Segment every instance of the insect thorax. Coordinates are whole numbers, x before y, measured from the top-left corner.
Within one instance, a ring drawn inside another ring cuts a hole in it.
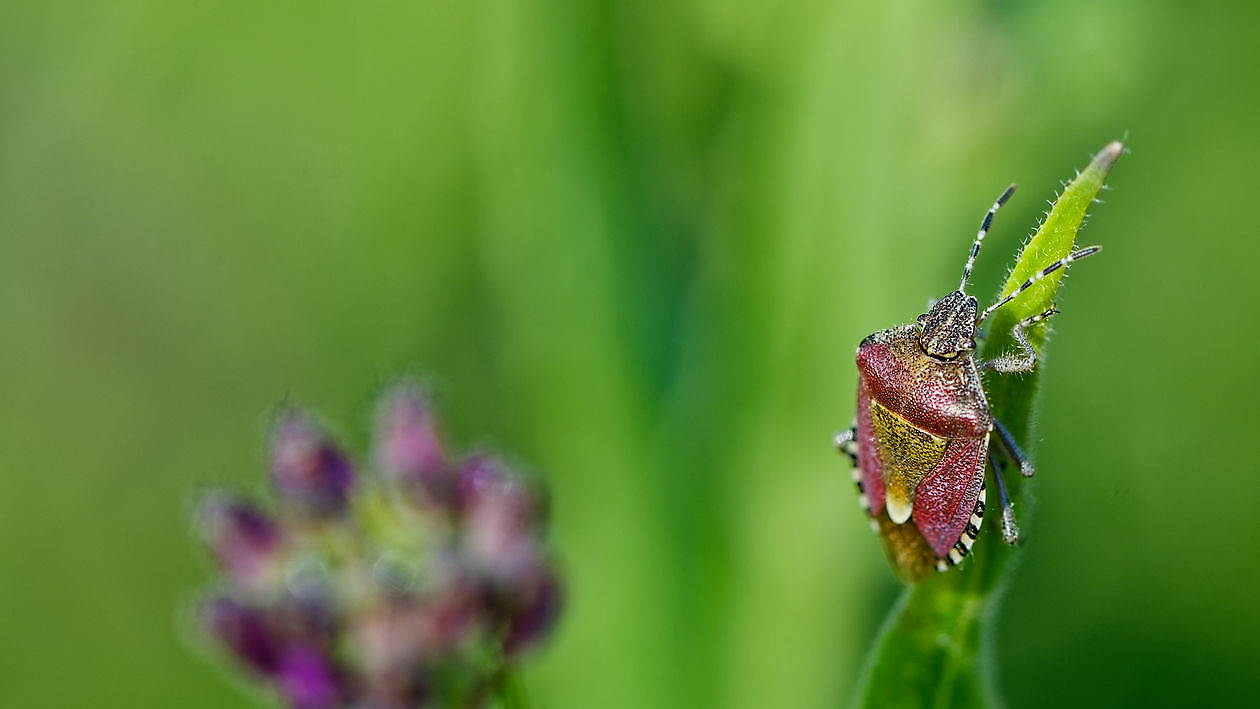
[[[871,396],[886,408],[926,431],[945,438],[977,438],[987,434],[991,425],[991,419],[981,380],[972,357],[961,356],[950,359],[941,359],[926,354],[921,346],[917,325],[907,325],[875,333],[865,339],[858,348],[857,363],[860,374],[870,388]]]

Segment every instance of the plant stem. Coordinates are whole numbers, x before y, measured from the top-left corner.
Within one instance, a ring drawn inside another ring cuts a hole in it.
[[[505,665],[498,674],[492,690],[496,706],[506,709],[529,709],[529,700],[522,680],[518,671],[511,665]]]

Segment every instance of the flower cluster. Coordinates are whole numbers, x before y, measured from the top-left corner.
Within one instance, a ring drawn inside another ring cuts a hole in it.
[[[371,475],[365,475],[309,415],[287,409],[276,419],[270,441],[270,477],[279,503],[271,511],[238,496],[214,492],[199,501],[196,525],[222,572],[222,582],[198,602],[197,623],[247,671],[272,687],[294,709],[362,708],[383,709],[437,705],[479,706],[500,693],[520,653],[544,639],[555,623],[562,602],[557,576],[544,546],[542,494],[491,455],[451,456],[441,439],[425,395],[406,382],[388,391],[380,402]]]

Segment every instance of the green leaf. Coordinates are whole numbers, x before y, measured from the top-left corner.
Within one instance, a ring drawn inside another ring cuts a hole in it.
[[[963,707],[1001,705],[994,648],[994,627],[1006,572],[1017,551],[1002,542],[994,483],[989,484],[991,506],[969,562],[957,570],[936,574],[906,591],[887,617],[868,655],[854,703],[861,707]],[[1031,240],[1025,245],[1003,288],[1003,295],[1010,293],[1042,268],[1071,253],[1086,212],[1124,146],[1112,141],[1097,154],[1087,168],[1068,184]],[[991,314],[988,337],[980,357],[989,358],[1017,349],[1010,331],[1019,320],[1049,309],[1065,269],[1061,269],[1035,283],[1019,297]],[[991,410],[1012,432],[1018,441],[1026,442],[1040,370],[1027,374],[987,374],[985,384]],[[1022,476],[1009,474],[1004,476],[1017,510],[1022,499]],[[1045,326],[1035,326],[1027,334],[1039,352],[1046,342]]]

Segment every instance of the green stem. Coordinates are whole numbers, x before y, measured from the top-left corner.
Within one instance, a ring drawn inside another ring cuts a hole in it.
[[[936,707],[1001,705],[994,646],[994,625],[1014,550],[1003,543],[995,503],[972,552],[972,560],[960,569],[937,574],[907,590],[886,619],[870,651],[859,684],[855,704],[865,707]],[[1033,238],[1026,244],[1001,293],[1008,294],[1044,266],[1072,252],[1076,236],[1087,211],[1124,146],[1117,142],[1109,143],[1063,191]],[[1024,444],[1030,443],[1029,427],[1038,381],[1038,371],[1023,375],[987,375],[985,385],[991,410]],[[990,358],[1016,348],[1010,330],[1020,319],[1048,310],[1063,276],[1062,269],[1031,286],[1025,293],[993,314],[982,358]],[[1006,477],[1014,504],[1022,501],[1022,480],[1016,475]],[[1045,327],[1031,328],[1028,337],[1039,352],[1046,342]]]
[[[529,709],[530,705],[524,684],[517,669],[510,665],[505,665],[498,674],[493,689],[495,705],[504,709]]]

